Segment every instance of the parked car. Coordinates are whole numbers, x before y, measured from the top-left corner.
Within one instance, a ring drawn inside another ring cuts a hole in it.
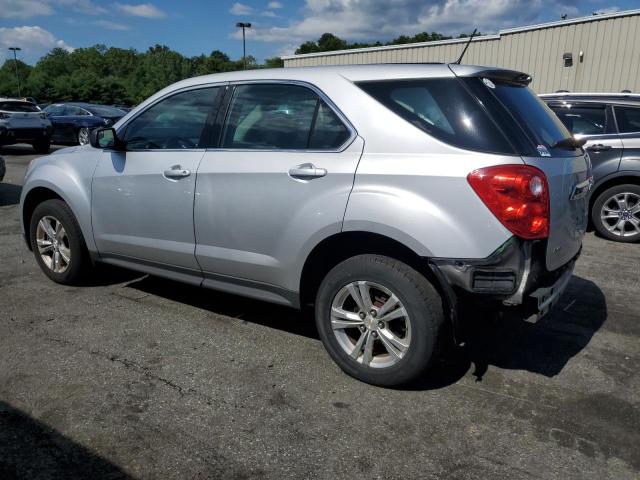
[[[562,93],[541,96],[575,137],[586,140],[585,147],[591,159],[595,183],[590,199],[590,216],[593,227],[604,237],[619,242],[640,242],[640,94],[608,94]]]
[[[22,143],[26,143],[31,144],[37,153],[48,153],[50,148],[51,124],[39,107],[28,101],[4,98],[0,98],[0,146]]]
[[[471,298],[501,308],[520,308],[544,315],[561,294],[571,276],[587,224],[586,199],[590,183],[586,154],[558,119],[527,86],[531,78],[521,72],[469,66],[436,64],[361,66],[259,70],[218,74],[182,81],[155,94],[115,126],[92,132],[91,144],[35,160],[27,172],[20,202],[26,240],[43,272],[56,283],[77,283],[94,261],[104,262],[193,284],[299,308],[313,304],[319,334],[329,354],[347,374],[377,385],[396,385],[413,380],[428,368],[439,338],[460,337],[458,298]]]
[[[6,166],[4,158],[0,156],[0,183],[3,180],[6,172]]]
[[[85,103],[57,103],[47,106],[44,110],[53,125],[53,133],[52,142],[60,144],[78,144],[83,145],[89,143],[89,132],[94,128],[112,125],[127,113],[117,108],[108,106]]]

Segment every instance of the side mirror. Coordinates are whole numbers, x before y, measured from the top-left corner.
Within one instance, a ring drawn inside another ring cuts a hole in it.
[[[118,138],[115,129],[111,128],[101,128],[90,131],[90,143],[94,148],[107,149],[111,149],[121,151],[125,150],[125,146],[121,139]]]

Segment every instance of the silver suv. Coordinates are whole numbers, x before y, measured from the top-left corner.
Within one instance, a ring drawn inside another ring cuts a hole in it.
[[[329,354],[345,372],[369,383],[390,386],[412,381],[426,370],[444,331],[459,337],[458,305],[472,297],[501,306],[522,306],[543,315],[563,291],[580,250],[587,222],[586,199],[591,183],[588,159],[580,144],[527,86],[531,77],[519,72],[439,63],[435,65],[395,65],[261,70],[210,75],[182,81],[154,95],[112,127],[94,131],[89,145],[61,150],[33,162],[26,176],[21,202],[24,233],[40,267],[54,282],[77,283],[93,263],[101,262],[297,308],[313,305],[319,334]]]

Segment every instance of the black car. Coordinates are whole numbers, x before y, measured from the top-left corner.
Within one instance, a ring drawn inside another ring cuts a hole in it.
[[[640,242],[640,94],[591,94],[562,92],[564,93],[540,95],[575,137],[587,140],[584,147],[588,153],[593,166],[594,186],[591,193],[590,212],[593,227],[604,237],[619,242]]]
[[[47,106],[44,110],[53,126],[52,142],[62,144],[78,144],[83,145],[89,143],[89,133],[92,129],[112,125],[125,115],[126,112],[110,106],[73,102],[75,103],[57,103]]]

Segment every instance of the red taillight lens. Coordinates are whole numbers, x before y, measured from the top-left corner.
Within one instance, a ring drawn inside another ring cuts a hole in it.
[[[503,225],[515,235],[525,239],[532,239],[547,238],[549,231],[549,196],[547,179],[544,173],[535,167],[520,165],[501,165],[476,170],[470,173],[467,178],[470,185],[484,203]]]

